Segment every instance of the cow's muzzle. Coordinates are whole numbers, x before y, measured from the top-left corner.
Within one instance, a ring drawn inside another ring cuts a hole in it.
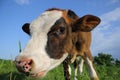
[[[15,61],[14,62],[18,70],[19,71],[26,74],[28,76],[32,68],[33,61],[32,60],[32,59],[23,58],[21,59],[15,59]]]

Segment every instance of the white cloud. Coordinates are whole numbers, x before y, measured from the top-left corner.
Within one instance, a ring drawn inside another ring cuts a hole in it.
[[[109,28],[111,24],[109,23],[114,22],[120,20],[120,7],[116,8],[116,9],[112,11],[102,15],[101,17],[101,21],[102,21],[100,25],[101,26],[103,26],[99,29],[108,29]]]
[[[110,3],[110,4],[114,4],[120,2],[120,0],[111,0]]]
[[[120,53],[119,55],[120,51],[120,14],[119,16],[120,12],[120,8],[116,8],[116,9],[110,12],[106,13],[101,16],[102,21],[100,26],[93,31],[93,37],[92,48],[91,48],[94,55],[97,55],[97,53],[102,52],[109,53],[113,55],[115,57],[120,58]],[[117,26],[114,25],[118,24],[117,25]],[[106,34],[109,33],[111,34]]]
[[[29,4],[30,2],[30,0],[15,0],[16,3],[20,5]]]

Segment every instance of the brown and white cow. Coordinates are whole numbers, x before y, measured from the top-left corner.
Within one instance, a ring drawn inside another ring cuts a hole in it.
[[[76,56],[80,56],[82,59],[82,61],[85,61],[88,67],[91,80],[98,80],[98,78],[95,70],[93,66],[92,60],[92,56],[90,50],[91,37],[91,33],[90,31],[94,29],[100,22],[100,20],[98,17],[91,15],[86,15],[82,17],[79,18],[74,12],[70,10],[66,10],[62,9],[53,8],[47,10],[43,13],[36,19],[31,23],[28,23],[24,24],[22,28],[24,32],[25,32],[31,36],[31,38],[30,40],[23,51],[16,57],[15,62],[16,66],[19,71],[28,74],[28,72],[30,76],[37,77],[41,77],[45,76],[47,72],[54,68],[63,62],[68,55],[71,55],[72,57],[71,61],[72,61],[73,63],[76,58]]]

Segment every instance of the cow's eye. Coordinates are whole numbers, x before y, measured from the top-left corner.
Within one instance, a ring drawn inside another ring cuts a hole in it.
[[[60,27],[56,32],[57,35],[60,35],[65,33],[65,27]]]

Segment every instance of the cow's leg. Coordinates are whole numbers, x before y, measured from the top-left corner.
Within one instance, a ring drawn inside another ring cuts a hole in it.
[[[68,63],[69,62],[69,58],[66,58],[63,62],[64,75],[65,79],[66,80],[70,80],[71,70],[71,69]]]
[[[78,68],[79,62],[78,64],[78,60],[77,58],[74,62],[74,80],[77,80]]]
[[[80,57],[79,58],[79,63],[78,67],[80,75],[81,75],[83,71],[84,59]]]
[[[86,54],[85,58],[84,56],[85,60],[85,61],[87,65],[89,73],[91,80],[99,80],[96,72],[93,65],[93,62],[90,50],[88,51],[90,52],[86,52],[90,54]]]
[[[80,76],[82,74],[84,61],[80,56],[78,56],[75,61],[74,64],[74,69],[75,67],[74,74],[74,80],[77,80],[78,72],[79,70]]]
[[[71,63],[74,63],[76,59],[76,54],[74,54],[71,60]]]

